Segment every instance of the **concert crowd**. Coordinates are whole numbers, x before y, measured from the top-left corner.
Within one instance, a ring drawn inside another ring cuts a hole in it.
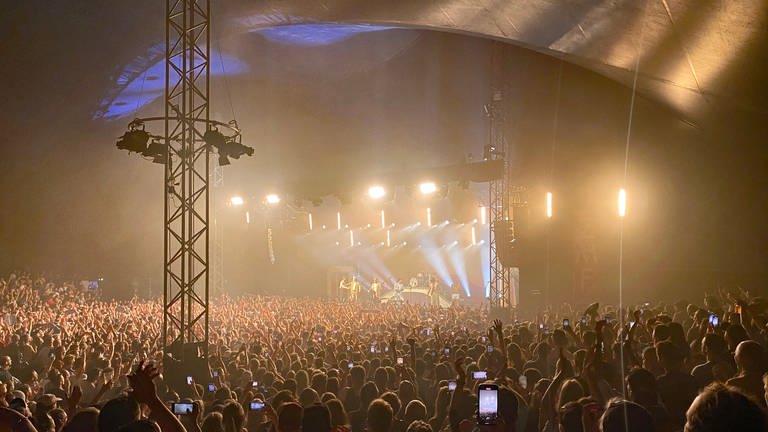
[[[553,305],[529,319],[498,315],[482,308],[454,304],[447,308],[406,304],[363,304],[301,298],[258,297],[218,298],[211,303],[209,345],[202,369],[183,377],[163,356],[163,306],[159,300],[104,301],[82,284],[59,282],[18,272],[0,278],[0,431],[81,432],[144,431],[189,432],[481,432],[766,431],[768,302],[739,288],[719,290],[693,302],[682,301],[672,304],[647,303],[619,308],[608,305]]]

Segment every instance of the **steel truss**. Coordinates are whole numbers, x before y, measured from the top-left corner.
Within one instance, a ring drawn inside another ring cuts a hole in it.
[[[213,231],[213,257],[211,265],[212,284],[210,292],[213,296],[220,295],[224,292],[224,233],[223,224],[221,220],[221,212],[216,210],[216,206],[214,206]],[[214,164],[211,180],[211,187],[215,190],[220,189],[223,185],[224,174],[223,173],[223,167]]]
[[[490,249],[490,257],[489,261],[490,271],[489,304],[490,308],[506,308],[511,306],[510,296],[511,276],[511,269],[504,266],[499,258],[497,233],[499,228],[505,231],[510,219],[510,207],[508,201],[508,169],[505,157],[508,151],[503,134],[504,117],[503,112],[503,95],[501,90],[494,89],[492,93],[492,101],[486,108],[490,123],[489,143],[486,147],[485,156],[490,159],[497,160],[504,160],[503,178],[494,180],[489,183],[489,203],[488,210]]]
[[[209,313],[209,199],[210,148],[203,142],[203,136],[209,126],[210,50],[210,0],[166,0],[166,64],[164,136],[168,152],[165,167],[165,221],[163,345],[166,353],[182,360],[189,345],[197,345],[201,354],[207,357]]]

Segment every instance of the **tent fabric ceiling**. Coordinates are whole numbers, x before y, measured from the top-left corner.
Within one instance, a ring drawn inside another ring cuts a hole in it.
[[[717,119],[730,111],[760,117],[768,113],[768,86],[765,79],[768,68],[768,2],[761,0],[745,0],[721,2],[694,2],[683,0],[588,0],[528,0],[524,1],[492,0],[454,0],[432,1],[393,0],[385,2],[337,0],[310,1],[304,0],[246,0],[218,5],[219,19],[225,19],[228,31],[247,32],[267,27],[305,23],[370,24],[422,28],[464,33],[501,40],[554,56],[594,71],[629,87],[633,85],[635,70],[639,69],[637,86],[640,93],[666,104],[687,120],[698,125]]]

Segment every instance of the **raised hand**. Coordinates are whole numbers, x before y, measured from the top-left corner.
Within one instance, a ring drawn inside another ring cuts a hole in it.
[[[138,365],[135,371],[127,376],[131,387],[130,395],[139,402],[148,404],[157,400],[157,393],[155,384],[153,381],[159,374],[158,370],[150,363],[146,363],[142,360]]]
[[[501,338],[503,334],[503,325],[501,320],[497,319],[496,318],[493,322],[493,328],[497,334]]]

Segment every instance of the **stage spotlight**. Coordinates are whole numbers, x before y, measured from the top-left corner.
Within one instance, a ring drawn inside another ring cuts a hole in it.
[[[618,201],[617,203],[618,215],[620,218],[624,218],[626,214],[627,198],[626,190],[622,188],[618,192]]]
[[[487,224],[487,209],[485,206],[481,206],[480,208],[481,218],[480,217],[481,223],[483,225]]]
[[[247,210],[245,215],[246,217],[246,223],[249,224],[250,224],[250,214]]]
[[[427,208],[427,227],[431,227],[432,226],[431,209],[432,208]]]
[[[234,196],[230,198],[230,205],[235,206],[242,206],[244,203],[244,199],[240,196]]]
[[[371,186],[368,190],[368,194],[371,199],[379,199],[383,198],[386,194],[385,190],[382,186],[376,185],[375,186]]]
[[[207,130],[203,136],[203,139],[207,145],[211,146],[215,148],[220,151],[224,147],[226,143],[227,137],[220,132],[216,129]]]
[[[308,222],[309,230],[312,231],[313,229],[313,218],[312,213],[308,213]],[[324,226],[323,227],[324,229]]]
[[[281,199],[280,198],[277,194],[267,194],[265,198],[265,202],[270,205],[275,205],[279,203],[280,203]]]
[[[437,187],[435,183],[433,182],[425,182],[420,184],[419,188],[422,194],[426,195],[431,194],[437,191]]]
[[[551,192],[547,192],[546,195],[546,218],[551,219],[553,215],[553,197]]]
[[[225,143],[224,149],[224,155],[235,159],[239,159],[243,155],[253,156],[254,150],[252,147],[246,146],[231,139]]]
[[[144,156],[153,158],[153,163],[165,164],[167,157],[167,149],[164,144],[160,143],[158,139],[153,139],[153,141],[148,145],[146,150],[141,154]]]
[[[218,149],[219,151],[219,162],[220,166],[224,166],[230,164],[229,158],[239,159],[241,155],[245,155],[252,156],[254,153],[254,149],[250,147],[241,144],[232,140],[230,140],[225,142],[224,146]]]
[[[337,229],[340,230],[342,229],[341,222],[341,213],[339,210],[337,213]]]
[[[229,158],[239,159],[243,155],[253,156],[255,150],[236,141],[235,138],[226,136],[216,129],[210,129],[203,134],[203,139],[207,145],[213,147],[218,151],[219,157],[219,165],[223,166],[230,164]]]
[[[476,234],[476,230],[475,226],[472,226],[471,229],[471,243],[473,246],[477,244]]]
[[[128,131],[117,141],[116,145],[118,149],[125,150],[132,152],[143,153],[147,151],[147,143],[150,137],[149,133],[142,129],[137,129]]]
[[[387,247],[391,247],[391,234],[390,230],[387,230],[386,233],[386,245]]]

